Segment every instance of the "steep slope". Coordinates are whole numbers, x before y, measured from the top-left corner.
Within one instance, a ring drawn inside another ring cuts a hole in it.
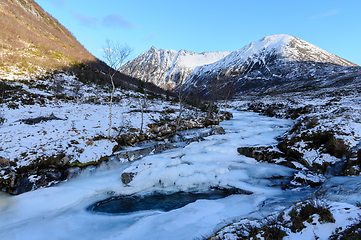
[[[53,77],[51,74],[61,72],[68,72],[77,77],[78,80],[87,83],[105,84],[109,83],[104,73],[109,72],[109,67],[103,62],[99,60],[86,50],[69,31],[54,18],[46,12],[33,0],[1,0],[0,3],[0,79],[7,80],[26,80],[35,79],[41,77]],[[120,73],[115,75],[115,81],[117,85],[137,90],[140,84],[139,80]],[[148,83],[140,83],[143,87],[153,92],[160,93],[164,93],[164,90],[159,88],[152,84]],[[6,90],[0,81],[0,94]]]
[[[2,29],[0,33],[0,50],[1,54],[0,73],[0,77],[5,79],[24,78],[24,76],[35,75],[41,71],[89,62],[97,62],[98,60],[83,47],[70,32],[55,19],[47,13],[33,0],[2,0],[0,4],[0,24]]]
[[[186,79],[184,88],[188,91],[196,91],[203,95],[211,95],[209,89],[213,86],[218,85],[216,89],[224,91],[218,91],[219,95],[223,95],[227,92],[232,91],[233,93],[272,90],[276,90],[281,87],[281,88],[290,90],[315,84],[315,86],[322,86],[335,84],[345,77],[339,75],[347,75],[347,78],[352,78],[360,74],[360,69],[357,65],[313,45],[305,41],[289,35],[273,35],[252,43],[239,50],[233,52],[224,58],[212,64],[197,67]],[[321,82],[316,83],[316,80]]]
[[[200,54],[183,50],[178,51],[170,50],[157,49],[153,46],[148,50],[135,59],[125,64],[122,69],[123,73],[142,80],[146,82],[151,82],[165,89],[170,89],[183,82],[186,77],[192,72],[195,67],[215,62],[229,54],[229,52],[204,52]]]

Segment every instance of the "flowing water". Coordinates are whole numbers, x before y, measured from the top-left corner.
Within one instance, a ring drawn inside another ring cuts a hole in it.
[[[313,191],[312,189],[281,190],[280,181],[286,181],[295,172],[291,168],[267,163],[260,163],[237,153],[237,147],[246,146],[262,146],[276,144],[275,137],[283,133],[292,125],[292,121],[265,117],[250,112],[235,112],[232,120],[222,122],[221,126],[227,131],[225,135],[208,136],[205,141],[192,143],[183,148],[169,150],[163,153],[150,155],[134,162],[119,165],[110,170],[99,170],[94,173],[64,182],[53,187],[40,189],[17,196],[0,195],[0,239],[153,239],[194,239],[209,235],[226,224],[245,217],[261,218],[273,212],[283,209]],[[124,172],[131,172],[135,174],[134,178],[127,186],[121,182],[120,175]]]

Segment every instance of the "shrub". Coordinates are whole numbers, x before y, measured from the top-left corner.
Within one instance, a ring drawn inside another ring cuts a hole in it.
[[[304,222],[306,221],[310,223],[314,220],[313,219],[312,215],[317,214],[319,215],[319,222],[322,223],[334,223],[335,221],[332,214],[326,204],[320,204],[317,200],[313,202],[311,201],[307,201],[304,203],[300,205],[294,207],[289,214],[289,215],[291,219],[291,226],[290,228],[292,232],[298,232],[305,228]]]
[[[5,113],[4,115],[3,110],[1,110],[0,113],[0,126],[4,124],[6,122]]]
[[[18,104],[14,102],[11,102],[7,104],[7,107],[10,109],[19,109],[19,105]]]
[[[357,240],[361,239],[361,221],[359,221],[359,222],[352,225],[348,226],[342,231],[341,232],[341,228],[336,229],[336,231],[328,238],[331,240]]]

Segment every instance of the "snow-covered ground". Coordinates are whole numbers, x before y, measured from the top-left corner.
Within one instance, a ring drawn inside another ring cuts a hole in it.
[[[360,106],[361,100],[357,92],[346,94],[320,91],[316,94],[292,93],[282,95],[258,97],[257,101],[244,100],[232,102],[232,106],[255,110],[256,106],[269,115],[270,108],[279,118],[271,118],[249,112],[233,112],[234,119],[220,123],[226,131],[225,135],[208,136],[205,141],[192,143],[184,148],[169,150],[160,154],[151,155],[130,163],[116,163],[103,169],[84,171],[80,177],[65,181],[52,187],[39,189],[16,196],[0,194],[0,239],[191,239],[207,237],[224,227],[217,236],[227,239],[237,239],[234,231],[240,224],[239,220],[249,222],[253,219],[263,219],[270,214],[278,214],[282,211],[290,212],[296,200],[303,200],[316,190],[306,186],[282,190],[280,179],[289,181],[292,177],[310,174],[283,166],[262,162],[238,154],[237,147],[269,146],[278,144],[276,137],[291,129],[297,129],[284,137],[298,140],[290,147],[302,153],[308,164],[340,161],[339,157],[332,156],[321,148],[307,147],[310,142],[296,137],[319,132],[332,131],[335,139],[340,139],[350,147],[357,147],[361,137]],[[74,96],[75,100],[55,99],[53,89],[56,83],[46,80],[38,82],[51,88],[32,88],[23,83],[13,83],[22,86],[24,95],[1,104],[0,118],[6,120],[0,127],[0,164],[7,165],[0,170],[0,177],[12,176],[8,172],[22,166],[27,166],[43,157],[56,155],[62,152],[71,157],[70,161],[87,162],[97,161],[100,157],[112,155],[115,142],[98,136],[107,135],[109,107],[108,103],[109,91],[103,88],[77,83],[72,76],[64,75],[58,78],[67,80],[61,91],[68,96]],[[293,232],[286,229],[288,239],[300,239],[306,236],[325,239],[337,229],[341,231],[349,225],[359,221],[360,209],[354,205],[359,205],[360,177],[335,177],[325,176],[320,173],[319,178],[325,181],[319,194],[335,218],[335,222],[322,223],[316,213],[301,232]],[[217,200],[198,200],[181,208],[166,212],[154,210],[112,215],[89,212],[87,207],[101,200],[120,194],[148,195],[153,193],[196,192],[207,191],[211,188],[236,189],[252,194],[237,194]],[[130,111],[139,108],[139,94],[130,91],[118,90],[115,94],[117,100],[113,106],[113,126],[126,132],[140,130],[140,113]],[[149,100],[151,113],[145,115],[145,125],[165,117],[162,111],[175,118],[177,106],[162,99]],[[21,120],[34,119],[38,117],[49,117],[54,119],[30,125]],[[134,177],[127,185],[123,184],[120,177],[122,173],[133,173]],[[294,113],[300,109],[301,115],[295,120],[280,119]],[[32,104],[24,104],[24,99],[37,96]],[[185,115],[196,115],[196,110],[186,110]],[[295,162],[295,167],[303,170],[308,167]],[[118,132],[112,129],[113,136]]]
[[[338,143],[332,142],[334,148],[344,145],[344,151],[360,145],[361,135],[361,99],[358,85],[341,88],[331,88],[305,92],[294,92],[279,94],[268,94],[261,96],[254,96],[238,101],[234,101],[229,104],[235,107],[240,107],[246,110],[252,110],[270,116],[276,116],[280,118],[289,118],[293,116],[295,120],[295,125],[293,129],[284,136],[286,140],[294,143],[289,146],[291,149],[300,153],[308,166],[328,164],[339,162],[342,158],[342,151],[338,152],[333,152],[327,149],[326,142],[316,143],[321,140],[315,138],[316,135],[328,134]]]
[[[212,234],[215,230],[237,219],[249,216],[260,217],[285,208],[306,193],[295,190],[282,191],[280,186],[271,187],[272,177],[291,176],[294,170],[286,167],[265,163],[260,163],[252,159],[239,155],[236,150],[238,146],[268,145],[276,143],[275,137],[291,126],[292,121],[265,117],[254,113],[234,112],[234,119],[221,123],[227,134],[207,137],[206,141],[193,143],[181,149],[170,150],[161,154],[151,155],[135,162],[121,165],[114,169],[95,173],[67,181],[52,187],[40,189],[15,196],[1,196],[0,233],[1,239],[128,239],[192,239]],[[148,194],[155,191],[169,192],[184,191],[199,191],[209,189],[210,186],[235,187],[252,192],[252,195],[233,195],[219,200],[199,200],[184,207],[167,212],[152,210],[127,214],[114,215],[98,214],[86,211],[86,207],[97,201],[104,199],[114,194]],[[127,187],[120,180],[121,173],[139,168],[139,172]],[[259,210],[261,205],[265,206],[263,210]]]
[[[17,166],[27,166],[37,159],[64,153],[72,157],[72,161],[86,162],[97,161],[100,157],[110,155],[116,143],[108,139],[93,140],[97,136],[107,136],[109,124],[109,91],[100,87],[84,85],[76,81],[73,76],[62,75],[58,77],[64,81],[61,93],[67,96],[74,96],[80,99],[71,101],[57,100],[54,96],[52,90],[45,90],[29,87],[28,85],[14,82],[13,85],[21,86],[28,94],[37,94],[45,98],[45,102],[38,102],[35,97],[35,103],[30,105],[24,104],[19,100],[11,101],[1,104],[1,117],[6,120],[0,127],[0,156],[11,161],[16,161]],[[112,127],[111,136],[115,136],[120,133],[125,133],[131,130],[138,132],[141,126],[141,113],[132,111],[140,108],[140,94],[129,91],[117,89],[114,95],[118,100],[112,105]],[[145,113],[143,126],[145,133],[149,129],[146,124],[153,123],[153,119],[159,119],[162,111],[178,108],[178,106],[162,99],[148,100],[147,110],[153,112]],[[33,125],[26,124],[21,120],[40,118],[55,117],[59,120],[42,121]],[[54,84],[50,81],[37,81],[38,85],[42,84],[50,88]],[[79,84],[80,91],[75,94],[73,84]],[[197,114],[187,109],[184,116]],[[168,113],[170,118],[175,117],[178,113]],[[17,109],[9,108],[10,104],[17,105]]]
[[[117,88],[114,94],[114,100],[112,106],[112,118],[111,139],[108,138],[109,120],[109,105],[110,93],[109,86],[103,86],[81,83],[75,76],[64,73],[59,73],[48,79],[41,79],[25,81],[3,81],[6,87],[3,97],[4,101],[0,102],[0,186],[4,192],[11,188],[10,192],[16,194],[56,183],[67,178],[69,173],[61,169],[77,166],[84,168],[88,165],[98,165],[127,143],[132,144],[142,140],[153,139],[171,131],[170,121],[175,119],[178,115],[179,106],[177,102],[166,100],[165,96],[148,94],[146,98],[139,92]],[[185,107],[182,116],[188,127],[199,126],[199,118],[205,119],[206,114],[194,108]],[[167,123],[163,126],[159,126],[156,133],[153,126],[147,125],[162,121]],[[141,105],[145,105],[143,117],[143,135],[139,139],[142,120]],[[46,176],[49,171],[53,171],[56,175]],[[26,188],[18,189],[24,183]],[[33,186],[27,185],[28,180]]]

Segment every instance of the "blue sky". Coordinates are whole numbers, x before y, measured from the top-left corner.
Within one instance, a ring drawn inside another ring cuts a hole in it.
[[[178,50],[183,49],[199,53],[206,51],[231,51],[239,49],[253,41],[257,41],[265,36],[282,33],[295,36],[355,63],[361,66],[361,0],[304,0],[300,1],[272,0],[245,1],[241,0],[184,0],[180,1],[158,0],[101,0],[34,0],[43,8],[74,34],[77,39],[95,56],[102,59],[101,49],[107,38],[120,43],[125,43],[134,48],[133,58],[154,46],[159,49],[171,49]]]

